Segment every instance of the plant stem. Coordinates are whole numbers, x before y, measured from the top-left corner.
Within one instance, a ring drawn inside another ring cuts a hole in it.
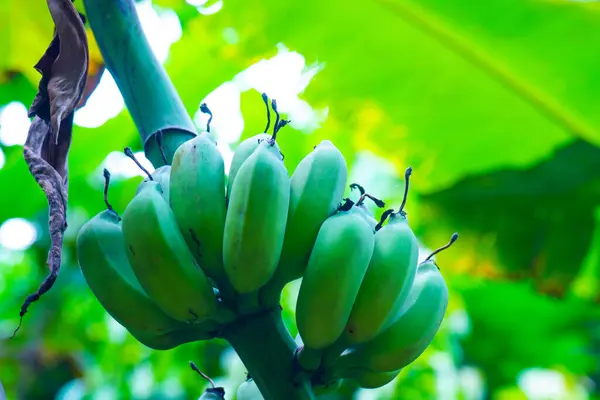
[[[133,0],[84,0],[86,15],[106,65],[116,82],[137,128],[144,147],[146,156],[156,168],[164,164],[154,136],[157,132],[162,131],[163,137],[163,149],[170,164],[176,149],[184,142],[196,136],[197,132],[193,123],[166,72],[154,55],[143,31],[134,5]]]
[[[221,335],[232,345],[260,390],[265,400],[302,400],[315,398],[309,381],[303,380],[296,384],[292,383],[294,354],[297,347],[295,342],[283,323],[280,306],[241,319],[228,326]]]

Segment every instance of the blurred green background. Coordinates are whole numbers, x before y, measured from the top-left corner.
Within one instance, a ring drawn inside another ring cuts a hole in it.
[[[536,0],[512,1],[405,0],[327,1],[158,0],[135,3],[146,35],[199,128],[207,119],[197,108],[205,100],[214,112],[213,130],[227,161],[241,139],[262,131],[266,119],[260,92],[277,99],[281,111],[293,121],[278,137],[289,172],[321,139],[330,139],[343,151],[350,168],[351,181],[360,183],[394,207],[401,203],[403,170],[410,165],[414,171],[407,209],[412,226],[422,245],[421,259],[458,231],[462,237],[437,259],[451,290],[450,306],[440,332],[427,352],[389,384],[379,390],[359,390],[347,384],[335,399],[600,399],[600,40],[600,4],[593,1]],[[16,339],[8,340],[18,322],[19,306],[44,278],[48,240],[46,199],[28,171],[21,152],[29,124],[26,111],[35,96],[39,76],[33,67],[51,40],[53,26],[45,1],[3,0],[0,4],[0,314],[0,379],[9,399],[196,399],[207,384],[187,366],[190,359],[232,394],[245,377],[243,365],[224,341],[188,344],[169,351],[152,351],[140,344],[106,314],[87,287],[75,260],[74,241],[80,225],[103,208],[101,168],[108,167],[114,176],[110,194],[115,209],[124,210],[142,175],[121,153],[125,145],[142,152],[140,139],[90,33],[91,58],[90,81],[99,83],[85,106],[77,111],[69,160],[69,210],[62,272],[53,290],[32,306]],[[285,288],[285,320],[294,334],[293,310],[298,281]]]

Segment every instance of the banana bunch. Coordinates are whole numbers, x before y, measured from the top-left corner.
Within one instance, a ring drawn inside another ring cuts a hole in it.
[[[378,220],[364,203],[368,199],[381,209],[386,205],[355,182],[348,187],[361,193],[357,199],[344,198],[349,172],[342,154],[330,140],[322,140],[299,163],[290,177],[277,138],[279,130],[290,122],[280,118],[276,101],[262,95],[268,115],[265,131],[242,141],[235,151],[227,177],[224,160],[209,129],[213,114],[204,103],[200,109],[210,115],[206,130],[178,147],[169,166],[162,150],[162,134],[154,135],[166,165],[149,174],[127,147],[124,151],[147,175],[120,217],[108,201],[110,173],[105,169],[104,200],[107,208],[87,222],[77,236],[77,259],[89,288],[109,314],[139,341],[152,349],[167,350],[188,342],[219,337],[260,312],[278,308],[282,289],[290,282],[301,278],[296,307],[296,321],[299,332],[292,370],[309,377],[316,395],[337,390],[344,378],[363,388],[374,388],[388,383],[424,352],[438,331],[448,305],[448,292],[444,279],[431,257],[452,244],[457,236],[418,265],[419,247],[404,210],[412,168],[406,169],[404,197],[398,210],[386,209]],[[238,392],[257,392],[255,383],[249,380]],[[220,391],[211,387],[202,398],[222,398]],[[276,115],[271,134],[271,108]]]
[[[418,263],[419,249],[417,240],[409,225],[405,208],[412,169],[408,168],[405,174],[404,198],[398,210],[391,209],[384,211],[378,223],[362,202],[369,197],[380,207],[384,206],[383,202],[371,196],[358,184],[350,185],[351,189],[358,189],[362,195],[357,202],[347,199],[321,226],[309,257],[300,287],[296,307],[296,318],[301,344],[295,359],[303,372],[312,375],[313,387],[327,388],[333,387],[345,378],[362,388],[375,388],[390,382],[408,365],[421,355],[432,341],[443,319],[448,302],[448,292],[444,279],[431,257],[452,244],[459,236],[454,233],[450,243],[435,251],[422,263]]]
[[[180,146],[174,153],[172,164],[168,165],[162,146],[162,133],[154,135],[166,165],[149,173],[127,147],[125,152],[147,176],[139,185],[121,217],[107,201],[110,174],[106,169],[104,195],[107,208],[87,222],[78,233],[77,244],[78,262],[89,287],[108,313],[139,341],[155,349],[168,349],[190,341],[209,339],[218,336],[224,327],[243,315],[261,311],[260,290],[268,283],[279,268],[286,230],[291,193],[291,182],[276,138],[278,131],[290,122],[280,118],[276,101],[262,95],[268,111],[265,131],[242,142],[235,153],[227,185],[223,158],[210,131],[212,114],[205,103],[199,108],[210,115],[206,130]],[[272,133],[268,133],[271,121],[269,105],[277,116]],[[331,152],[332,144],[319,147],[317,153]],[[305,241],[301,243],[307,254],[312,244]],[[325,219],[329,210],[317,211]],[[290,225],[298,232],[298,221]],[[343,159],[337,151],[338,161]]]

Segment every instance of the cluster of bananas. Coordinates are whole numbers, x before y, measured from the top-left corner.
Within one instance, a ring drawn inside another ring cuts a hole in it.
[[[459,235],[453,234],[449,243],[436,250],[422,262],[418,263],[418,241],[409,226],[406,214],[403,210],[406,200],[409,180],[412,170],[408,168],[405,175],[405,188],[404,199],[398,211],[390,209],[383,212],[379,223],[366,208],[360,206],[362,199],[369,196],[359,185],[362,194],[356,205],[349,199],[321,225],[301,283],[296,309],[296,317],[299,333],[297,340],[299,347],[296,359],[303,372],[308,372],[317,391],[328,391],[339,386],[342,380],[346,379],[363,388],[376,388],[391,382],[402,369],[414,361],[425,351],[438,331],[448,305],[448,291],[445,281],[432,257],[452,245]]]
[[[299,163],[290,178],[276,139],[278,131],[290,121],[280,119],[275,99],[270,104],[277,117],[270,135],[269,99],[263,94],[267,109],[267,127],[264,132],[243,141],[235,151],[227,181],[224,171],[224,161],[210,132],[210,118],[206,130],[177,148],[172,161],[157,169],[142,182],[121,217],[111,206],[107,194],[111,175],[106,169],[104,196],[107,207],[84,225],[77,237],[78,261],[89,287],[108,313],[142,343],[154,349],[170,349],[183,343],[216,337],[222,329],[237,319],[278,305],[282,289],[289,282],[302,277],[296,312],[300,345],[295,358],[299,373],[309,374],[315,386],[327,391],[344,379],[351,379],[363,387],[378,387],[393,379],[401,369],[416,359],[433,339],[444,315],[449,297],[445,283],[431,256],[418,266],[418,243],[408,224],[404,209],[411,169],[407,169],[404,199],[399,210],[386,210],[378,222],[363,202],[369,198],[382,208],[385,204],[354,184],[349,186],[362,194],[356,201],[344,197],[348,178],[347,165],[341,152],[329,141],[323,140]],[[130,150],[124,151],[143,169]],[[200,110],[211,114],[205,104]]]

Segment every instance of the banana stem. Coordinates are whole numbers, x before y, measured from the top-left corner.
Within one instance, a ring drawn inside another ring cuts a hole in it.
[[[222,335],[232,346],[239,356],[261,392],[265,400],[298,400],[315,399],[310,383],[306,378],[296,383],[292,383],[293,371],[293,358],[297,346],[283,322],[280,307],[276,307],[261,313],[242,318],[225,328]]]
[[[156,169],[165,164],[160,152],[156,137],[157,132],[162,132],[164,150],[168,163],[172,162],[173,153],[184,142],[196,136],[197,132],[193,123],[166,72],[154,55],[144,34],[132,0],[84,0],[86,15],[106,65],[116,82],[137,128],[144,147],[146,156]]]

